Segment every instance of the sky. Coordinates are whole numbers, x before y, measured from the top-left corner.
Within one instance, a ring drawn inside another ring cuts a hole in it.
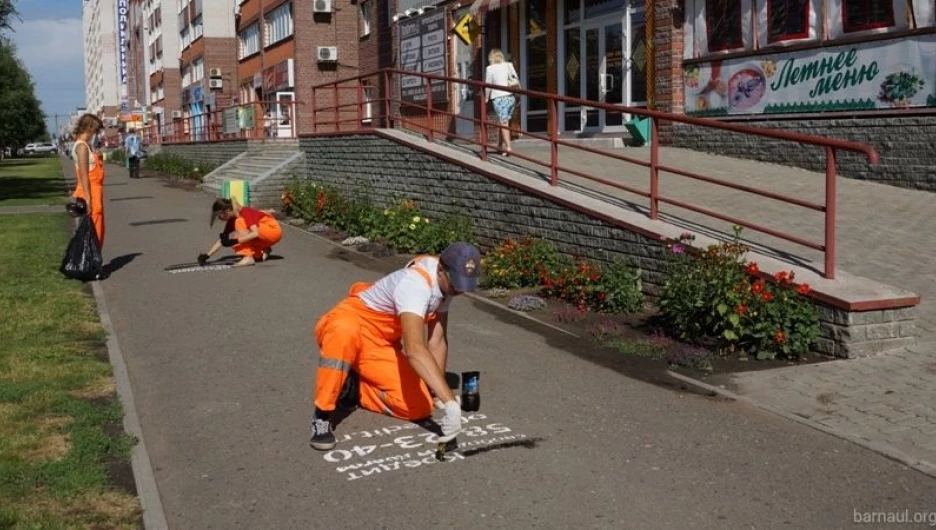
[[[84,80],[82,21],[82,0],[13,0],[22,20],[15,22],[9,37],[16,43],[18,55],[30,73],[35,84],[36,93],[47,116],[47,124],[50,132],[54,132],[55,123],[54,114],[67,115],[79,106],[84,106],[85,99]]]

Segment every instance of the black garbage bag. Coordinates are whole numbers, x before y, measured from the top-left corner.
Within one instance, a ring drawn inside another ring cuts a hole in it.
[[[83,215],[78,227],[67,248],[59,270],[68,278],[86,281],[96,280],[102,272],[103,260],[97,240],[93,223],[89,215]]]

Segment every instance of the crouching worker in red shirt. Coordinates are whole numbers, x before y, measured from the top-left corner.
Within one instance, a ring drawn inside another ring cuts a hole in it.
[[[240,206],[235,200],[218,198],[214,203],[212,209],[211,226],[216,219],[227,222],[223,231],[219,235],[219,240],[214,243],[207,253],[198,255],[198,263],[203,266],[211,256],[223,247],[233,247],[234,252],[242,258],[233,266],[247,266],[267,259],[270,255],[273,246],[282,239],[282,230],[279,224],[271,214],[254,208]]]

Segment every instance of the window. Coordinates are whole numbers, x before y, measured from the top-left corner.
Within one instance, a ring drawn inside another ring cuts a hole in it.
[[[183,88],[188,86],[192,83],[191,76],[191,69],[189,65],[187,65],[182,67],[181,73],[182,81],[181,83]]]
[[[293,31],[292,2],[288,2],[273,10],[265,17],[264,29],[265,33],[265,45],[268,46],[274,44],[291,36]]]
[[[192,82],[196,83],[200,81],[204,78],[204,59],[200,57],[193,62],[192,69]]]
[[[842,7],[842,14],[843,26],[846,33],[889,27],[895,25],[895,17],[893,0],[843,0]]]
[[[767,0],[768,38],[769,43],[798,39],[808,38],[810,31],[810,6],[811,0]]]
[[[370,29],[371,1],[365,0],[360,3],[360,13],[361,17],[360,28],[360,36],[365,37],[369,35],[371,31]]]
[[[367,124],[371,123],[373,119],[373,103],[376,99],[376,86],[372,85],[369,81],[363,81],[363,96],[362,123]]]
[[[708,46],[708,51],[721,51],[739,48],[743,47],[742,22],[742,0],[705,0],[705,17]]]
[[[193,33],[192,40],[196,40],[203,36],[203,20],[201,16],[199,16],[192,21]]]
[[[182,49],[185,49],[189,47],[191,43],[191,35],[188,27],[185,27],[180,34],[181,46]]]
[[[259,25],[258,23],[254,23],[243,30],[238,36],[239,44],[239,58],[243,59],[259,52],[260,46]]]

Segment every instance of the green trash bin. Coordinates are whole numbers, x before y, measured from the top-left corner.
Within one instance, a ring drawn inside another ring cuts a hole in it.
[[[640,146],[649,145],[651,140],[651,118],[639,116],[635,116],[635,118],[625,123],[625,127],[631,135],[634,141],[633,146]]]

